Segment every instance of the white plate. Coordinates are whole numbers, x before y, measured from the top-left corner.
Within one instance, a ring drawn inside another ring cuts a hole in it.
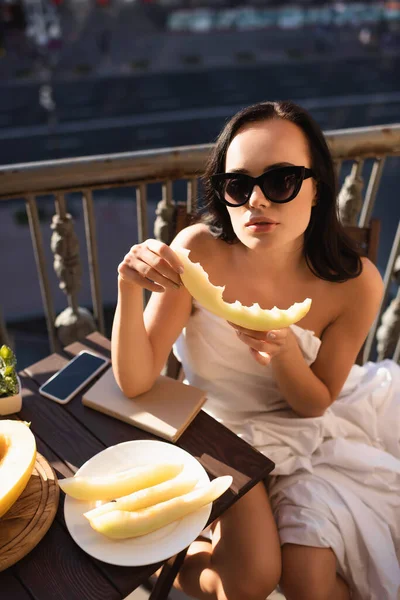
[[[66,495],[64,510],[66,525],[74,541],[86,552],[95,558],[110,564],[125,566],[139,566],[151,564],[167,559],[184,549],[201,533],[207,523],[212,507],[211,503],[189,515],[154,532],[140,537],[121,540],[113,540],[93,530],[88,521],[82,514],[102,503],[77,500]],[[205,470],[197,460],[187,452],[172,444],[149,440],[137,440],[122,443],[108,448],[89,459],[78,471],[79,475],[92,476],[112,473],[147,464],[169,461],[183,463],[185,468],[179,476],[198,477],[197,486],[208,484],[209,478]]]

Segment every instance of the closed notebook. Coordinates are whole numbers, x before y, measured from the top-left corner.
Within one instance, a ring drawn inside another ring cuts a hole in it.
[[[83,396],[82,400],[84,405],[99,411],[154,434],[166,440],[175,442],[198,413],[206,400],[205,392],[193,386],[184,384],[171,378],[160,375],[156,380],[151,390],[133,398],[128,398],[122,393],[115,380],[111,367]]]

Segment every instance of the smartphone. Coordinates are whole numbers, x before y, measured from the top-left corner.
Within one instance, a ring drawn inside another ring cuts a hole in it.
[[[87,351],[81,351],[77,356],[70,360],[68,364],[47,380],[39,389],[39,393],[44,396],[61,404],[66,404],[92,380],[110,364],[110,359],[95,354]]]

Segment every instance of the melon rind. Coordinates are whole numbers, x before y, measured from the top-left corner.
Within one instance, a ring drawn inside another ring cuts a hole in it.
[[[288,327],[299,321],[309,312],[312,300],[307,297],[303,302],[295,303],[287,309],[280,309],[276,306],[271,309],[262,309],[257,302],[250,307],[242,305],[237,299],[233,304],[223,301],[224,286],[214,286],[209,280],[209,276],[200,263],[194,263],[189,259],[190,249],[174,247],[174,251],[183,264],[185,270],[181,275],[182,282],[191,295],[206,309],[216,315],[241,327],[258,331],[266,331]]]

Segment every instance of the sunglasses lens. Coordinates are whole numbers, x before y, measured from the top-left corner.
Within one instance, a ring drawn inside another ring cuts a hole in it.
[[[241,204],[245,203],[248,197],[249,193],[250,183],[245,179],[237,177],[229,179],[224,182],[223,194],[226,200],[232,204]]]
[[[260,186],[265,197],[273,202],[280,203],[284,203],[293,199],[299,193],[305,173],[304,167],[291,166],[276,168],[266,172],[258,178],[251,177],[246,174],[218,174],[212,177],[213,184],[221,200],[226,202],[229,205],[238,206],[246,204],[250,197],[255,184]]]
[[[263,190],[265,195],[271,200],[277,202],[284,202],[295,194],[298,187],[301,182],[302,176],[301,171],[296,170],[296,171],[291,168],[281,168],[273,170],[265,174],[263,182]]]

